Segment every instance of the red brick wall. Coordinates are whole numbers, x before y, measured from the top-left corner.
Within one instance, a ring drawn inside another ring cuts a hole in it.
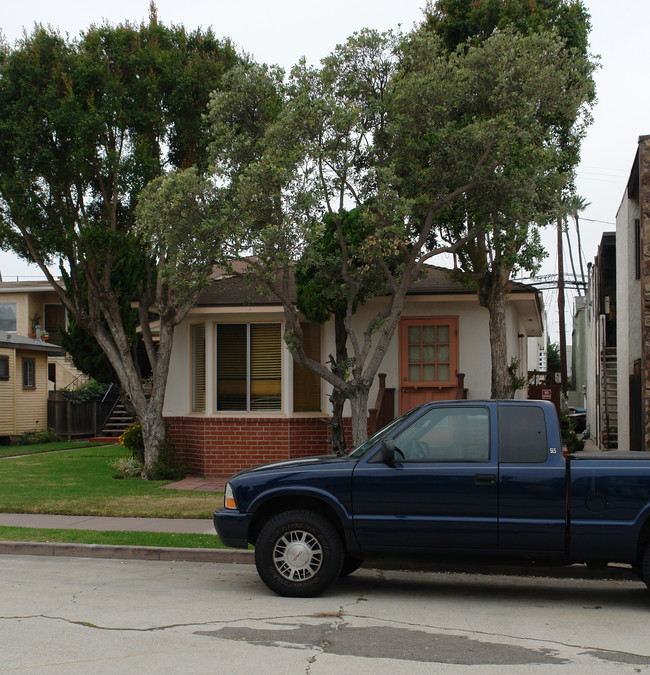
[[[289,418],[277,419],[247,418],[225,418],[169,417],[168,420],[175,443],[178,461],[190,464],[193,474],[209,476],[228,476],[242,469],[264,463],[330,453],[329,430],[329,418]],[[351,438],[349,422],[346,426],[346,436]]]

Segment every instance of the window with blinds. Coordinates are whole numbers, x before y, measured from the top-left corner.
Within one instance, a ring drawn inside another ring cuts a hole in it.
[[[312,371],[302,367],[294,361],[293,376],[293,403],[294,412],[320,412],[322,408],[321,395],[321,384],[320,377]],[[303,344],[307,356],[320,363],[321,355],[321,326],[312,324],[301,324],[303,335]]]
[[[192,383],[192,412],[205,412],[206,408],[206,351],[205,328],[204,324],[191,325]]]
[[[226,411],[281,411],[281,389],[282,385],[281,360],[281,324],[218,324],[217,329],[217,410]]]

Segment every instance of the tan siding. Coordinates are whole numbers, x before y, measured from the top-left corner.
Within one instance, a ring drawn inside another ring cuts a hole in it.
[[[47,399],[48,395],[47,376],[47,356],[36,352],[18,351],[16,366],[16,433],[21,433],[25,431],[42,430],[47,428]],[[35,389],[25,389],[22,385],[22,358],[35,358]]]
[[[15,353],[13,349],[6,349],[0,348],[0,355],[9,357],[9,381],[4,381],[0,380],[0,436],[12,435],[15,433],[14,426],[14,420],[15,402],[14,398],[15,368],[14,357]]]

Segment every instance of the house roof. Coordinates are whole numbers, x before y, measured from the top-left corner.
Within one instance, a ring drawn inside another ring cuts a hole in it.
[[[4,348],[17,349],[40,352],[46,352],[53,356],[60,356],[66,354],[62,347],[38,340],[0,330],[0,347]]]
[[[282,303],[274,296],[262,294],[246,277],[231,276],[215,278],[210,287],[203,291],[198,301],[198,306],[202,307],[219,306],[276,306]],[[412,283],[407,295],[475,295],[476,291],[461,284],[450,278],[448,269],[434,266],[426,266],[426,277]],[[535,287],[515,281],[510,281],[509,286],[510,293],[539,293]],[[295,301],[296,295],[295,285],[292,278],[290,284],[290,297]]]
[[[44,279],[45,280],[33,281],[4,281],[0,280],[0,293],[34,292],[53,291],[53,287],[48,280]]]

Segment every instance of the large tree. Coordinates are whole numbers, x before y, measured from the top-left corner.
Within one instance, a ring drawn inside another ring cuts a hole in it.
[[[249,64],[228,73],[228,86],[211,100],[210,114],[214,135],[212,154],[220,188],[220,211],[231,232],[222,251],[226,260],[250,256],[247,273],[282,301],[285,312],[285,339],[296,361],[324,378],[350,401],[354,444],[366,439],[368,392],[398,324],[409,285],[421,273],[424,263],[442,251],[454,251],[475,235],[470,231],[441,246],[434,232],[445,211],[483,187],[510,184],[523,156],[542,146],[547,138],[541,110],[552,112],[574,74],[575,66],[552,37],[498,33],[480,44],[449,54],[429,31],[418,31],[407,38],[365,30],[337,48],[318,70],[298,65],[287,83],[279,70]],[[347,288],[344,323],[351,354],[344,375],[308,357],[303,348],[299,313],[290,294],[292,265],[321,233],[324,213],[332,219],[340,252],[340,279]],[[353,317],[366,273],[382,273],[375,294],[388,296],[368,323],[356,329]],[[352,255],[343,227],[346,210],[355,207],[363,228],[373,233]]]
[[[588,55],[589,16],[580,0],[440,0],[429,5],[427,19],[421,29],[439,35],[450,57],[499,33],[514,32],[544,41],[549,34],[555,38],[553,46],[546,52],[533,51],[517,54],[526,72],[503,84],[511,88],[513,97],[527,97],[522,88],[535,86],[535,73],[545,68],[545,76],[564,82],[564,87],[554,97],[539,101],[535,117],[541,133],[531,140],[525,153],[521,153],[508,167],[509,180],[484,185],[466,200],[441,215],[440,224],[447,237],[454,240],[470,229],[480,228],[481,234],[461,249],[456,257],[459,279],[476,288],[479,301],[489,312],[492,376],[491,397],[502,398],[512,396],[512,372],[509,368],[506,338],[505,303],[509,279],[517,270],[536,271],[546,254],[540,242],[539,227],[553,223],[566,196],[574,191],[573,176],[579,157],[580,144],[590,119],[590,106],[594,99],[593,64]],[[489,113],[490,101],[478,96],[459,111],[459,115]],[[504,66],[514,55],[505,49],[502,54]],[[557,72],[553,71],[553,63],[558,63]]]
[[[210,260],[202,239],[191,236],[182,238],[185,258],[178,258],[179,240],[168,234],[155,240],[145,223],[136,233],[134,210],[142,188],[165,171],[205,165],[207,130],[203,116],[210,92],[219,88],[224,73],[239,59],[229,43],[217,40],[210,31],[187,32],[184,28],[159,25],[153,4],[147,25],[94,26],[73,42],[42,26],[11,47],[3,44],[0,60],[0,208],[3,246],[39,264],[75,321],[96,340],[106,354],[142,424],[145,447],[145,471],[155,459],[166,434],[162,412],[174,327],[182,321],[201,288],[209,281]],[[149,400],[144,395],[130,335],[121,312],[121,262],[126,247],[137,254],[142,275],[131,300],[136,308],[153,377],[153,391]],[[48,266],[59,261],[68,274],[65,289],[55,284]],[[185,203],[188,219],[204,207],[199,199],[190,204],[192,192]],[[161,267],[176,264],[176,274],[160,273]],[[192,187],[199,179],[191,172],[184,178]]]

